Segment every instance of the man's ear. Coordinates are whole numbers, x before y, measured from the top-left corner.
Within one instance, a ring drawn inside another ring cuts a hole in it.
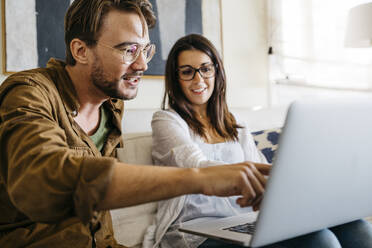
[[[77,38],[74,38],[70,43],[70,50],[73,57],[76,61],[78,63],[83,64],[87,64],[88,62],[88,52],[89,48],[87,46],[85,42]]]

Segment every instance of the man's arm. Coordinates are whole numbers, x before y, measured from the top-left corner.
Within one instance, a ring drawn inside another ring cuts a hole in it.
[[[230,165],[208,167],[206,168],[182,168],[151,166],[128,165],[128,164],[119,163],[114,167],[112,178],[108,184],[105,197],[98,205],[98,209],[111,209],[135,205],[152,201],[161,200],[178,196],[185,194],[200,194],[222,196],[242,195],[237,201],[242,207],[251,205],[256,201],[262,197],[266,180],[260,172],[256,168],[253,163],[245,163]]]

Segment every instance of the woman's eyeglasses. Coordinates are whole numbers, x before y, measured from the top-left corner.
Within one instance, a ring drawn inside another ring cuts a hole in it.
[[[205,79],[210,78],[215,76],[216,69],[214,64],[208,64],[204,65],[200,66],[202,67],[197,68],[187,65],[182,66],[177,69],[179,79],[187,81],[195,79],[194,78],[197,71],[200,75],[202,77]]]

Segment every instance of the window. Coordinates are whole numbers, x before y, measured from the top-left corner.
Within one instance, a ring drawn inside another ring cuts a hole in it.
[[[270,61],[270,78],[273,82],[314,86],[329,88],[338,88],[360,90],[372,90],[372,48],[345,48],[344,43],[348,13],[351,8],[362,3],[370,2],[370,0],[341,0],[337,1],[331,0],[269,0],[269,46],[272,53],[269,57]]]

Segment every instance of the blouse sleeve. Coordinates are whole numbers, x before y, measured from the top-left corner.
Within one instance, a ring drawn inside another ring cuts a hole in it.
[[[248,126],[247,123],[244,122],[239,125],[243,126],[239,133],[239,141],[243,149],[244,153],[244,157],[246,161],[248,161],[260,163],[267,163],[267,161],[265,157],[258,149],[255,143],[254,139]]]
[[[159,111],[153,114],[151,126],[152,124],[153,141],[152,154],[155,164],[170,165],[181,167],[190,168],[205,167],[213,165],[220,165],[225,163],[221,161],[208,160],[199,147],[194,141],[187,124],[178,114],[170,111]]]

